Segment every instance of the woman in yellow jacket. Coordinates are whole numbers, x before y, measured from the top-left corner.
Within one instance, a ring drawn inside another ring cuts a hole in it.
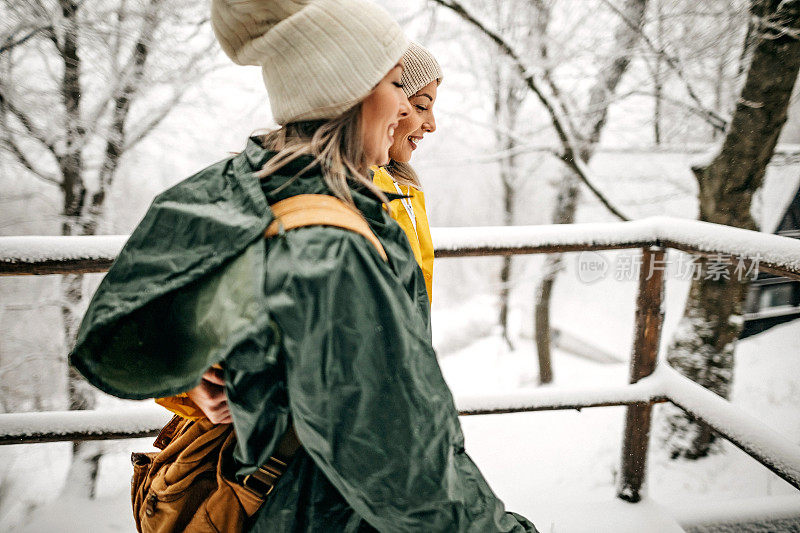
[[[389,151],[390,163],[383,167],[373,167],[373,183],[384,191],[405,196],[406,198],[390,201],[389,208],[391,217],[398,222],[407,235],[416,259],[423,272],[429,300],[432,301],[433,247],[421,184],[415,172],[408,162],[426,133],[431,133],[437,130],[433,110],[438,87],[442,80],[442,72],[438,63],[431,53],[419,44],[412,42],[402,58],[404,67],[402,78],[403,89],[411,105],[412,112],[400,121],[394,133],[394,141]]]
[[[417,43],[412,42],[403,57],[403,71],[401,82],[412,109],[411,113],[399,122],[394,132],[394,141],[389,150],[390,163],[382,167],[372,167],[374,184],[386,192],[407,197],[391,201],[389,205],[390,216],[397,221],[406,234],[417,262],[422,269],[430,303],[432,297],[433,247],[422,188],[416,173],[408,162],[425,134],[434,132],[436,128],[433,107],[437,94],[437,89],[442,80],[442,72],[438,63],[431,53]],[[205,416],[217,423],[231,423],[231,418],[224,393],[224,382],[221,370],[212,368],[204,374],[202,383],[187,393],[155,400],[160,405],[185,418],[197,419]]]

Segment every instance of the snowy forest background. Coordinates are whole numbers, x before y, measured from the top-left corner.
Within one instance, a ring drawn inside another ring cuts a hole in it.
[[[720,154],[763,34],[798,41],[798,2],[726,0],[418,0],[383,2],[410,35],[435,53],[445,72],[436,107],[437,131],[427,137],[411,161],[422,178],[431,226],[486,226],[615,221],[661,215],[713,221],[771,232],[800,183],[800,90],[794,84],[798,65],[770,66],[765,87],[773,101],[785,93],[789,120],[770,129],[779,139],[748,131],[758,146],[778,145],[762,180],[745,178],[725,207],[714,173]],[[0,235],[129,234],[156,193],[242,147],[251,132],[273,126],[259,68],[233,66],[216,46],[208,23],[206,2],[147,0],[1,0],[0,5]],[[512,258],[440,259],[434,268],[433,341],[454,393],[475,394],[548,386],[594,386],[626,383],[632,338],[636,282],[612,277],[584,284],[575,272],[577,254]],[[536,523],[561,501],[612,498],[622,432],[623,408],[606,408],[581,412],[534,413],[464,419],[467,448],[511,509],[525,511]],[[67,370],[66,355],[79,316],[100,276],[0,277],[0,413],[112,407],[120,403],[86,388]],[[45,530],[53,517],[69,508],[76,498],[125,513],[129,451],[150,445],[145,441],[0,447],[0,529]],[[700,495],[710,501],[794,494],[791,487],[727,443],[703,441],[674,411],[658,407],[648,473],[650,497],[669,506],[684,506]],[[800,443],[800,327],[795,321],[719,351],[724,367],[705,384]],[[690,290],[690,282],[668,275],[663,353],[679,366],[693,339],[682,319]],[[553,327],[562,341],[550,337],[550,357],[542,359],[542,332]],[[769,159],[739,163],[753,173]],[[612,263],[628,251],[603,254]],[[732,304],[725,313],[738,316],[742,308]],[[736,328],[716,333],[736,339]]]

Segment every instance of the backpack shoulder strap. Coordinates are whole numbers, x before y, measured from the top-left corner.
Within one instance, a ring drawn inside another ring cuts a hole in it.
[[[363,236],[373,244],[383,259],[388,260],[385,250],[361,214],[337,198],[328,195],[314,194],[295,195],[270,206],[275,218],[265,231],[265,238],[270,238],[278,234],[282,229],[286,231],[301,227],[316,225],[325,225],[350,230]],[[277,443],[274,454],[257,470],[243,479],[243,485],[263,497],[270,493],[301,445],[292,424]]]
[[[335,197],[321,194],[301,194],[278,202],[270,206],[275,218],[265,231],[265,237],[269,238],[278,234],[281,228],[288,230],[306,226],[319,225],[331,226],[349,230],[362,235],[373,244],[384,261],[388,260],[385,250],[362,215],[356,210]]]

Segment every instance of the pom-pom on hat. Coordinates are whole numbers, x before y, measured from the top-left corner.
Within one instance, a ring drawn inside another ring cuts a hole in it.
[[[441,67],[435,57],[425,48],[412,40],[403,56],[403,64],[404,68],[402,76],[403,90],[407,97],[411,97],[423,87],[435,80],[440,84],[443,78]]]
[[[335,118],[363,99],[400,59],[409,44],[400,27],[384,9],[369,0],[212,0],[211,21],[216,37],[225,53],[237,64],[261,66],[274,120],[281,125],[296,121]]]

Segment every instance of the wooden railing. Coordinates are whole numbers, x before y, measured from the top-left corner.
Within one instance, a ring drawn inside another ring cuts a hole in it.
[[[570,252],[641,248],[641,260],[634,336],[628,386],[556,391],[542,390],[493,397],[455,398],[462,416],[612,406],[627,406],[617,496],[631,502],[639,501],[645,475],[652,406],[668,400],[703,422],[792,485],[800,490],[800,448],[757,420],[736,409],[730,403],[657,361],[663,320],[664,271],[655,265],[663,265],[667,248],[711,257],[722,254],[741,259],[759,270],[800,280],[800,240],[682,219],[654,218],[633,222],[583,225],[486,228],[439,228],[433,230],[437,258]],[[110,413],[78,411],[0,415],[0,445],[73,440],[132,438],[156,434],[166,418],[164,410],[145,408]],[[113,237],[0,237],[0,275],[30,275],[101,272],[108,269],[124,242],[125,236]]]

